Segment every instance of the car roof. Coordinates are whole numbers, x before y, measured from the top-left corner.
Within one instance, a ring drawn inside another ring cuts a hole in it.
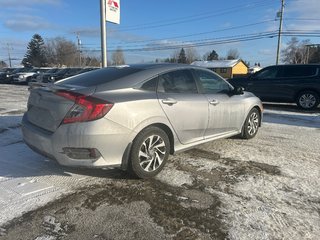
[[[111,90],[135,87],[140,84],[160,74],[171,71],[175,70],[192,69],[200,69],[210,71],[210,70],[196,66],[193,66],[185,64],[176,64],[166,63],[162,64],[156,63],[158,64],[139,64],[125,65],[115,66],[104,68],[98,70],[85,73],[72,77],[68,78],[56,83],[56,84],[60,85],[86,86],[97,86],[97,91]],[[128,73],[119,78],[113,78],[107,81],[108,75],[112,68],[117,69],[121,71],[122,69]],[[93,81],[92,85],[88,82],[93,79],[95,79],[98,81]],[[106,81],[103,80],[105,77]]]
[[[266,67],[300,67],[309,66],[320,67],[320,64],[281,64],[277,65],[271,65]]]

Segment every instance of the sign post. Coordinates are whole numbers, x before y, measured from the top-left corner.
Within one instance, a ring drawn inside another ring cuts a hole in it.
[[[102,61],[102,67],[107,67],[107,51],[106,22],[107,21],[117,24],[120,24],[120,0],[104,0],[100,0],[100,14],[101,34],[101,41]]]

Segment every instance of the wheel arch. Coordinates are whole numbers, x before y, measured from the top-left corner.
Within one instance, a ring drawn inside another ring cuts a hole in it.
[[[314,92],[318,95],[319,98],[320,96],[320,91],[316,90],[318,89],[310,88],[302,88],[304,89],[300,89],[295,93],[294,97],[294,101],[296,101],[299,95],[303,92],[309,91]]]
[[[168,152],[172,155],[174,152],[174,136],[172,131],[170,128],[170,127],[163,123],[153,123],[149,125],[148,125],[141,129],[140,130],[135,136],[129,144],[128,144],[122,157],[121,169],[126,170],[127,170],[128,166],[129,159],[133,141],[134,141],[140,132],[147,128],[152,127],[157,127],[164,131],[167,135],[169,139],[170,145],[170,152]]]

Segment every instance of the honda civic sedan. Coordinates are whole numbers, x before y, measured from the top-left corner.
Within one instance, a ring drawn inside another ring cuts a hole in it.
[[[82,74],[36,88],[31,88],[27,112],[23,115],[22,126],[24,140],[31,149],[66,166],[102,168],[118,167],[129,172],[135,177],[144,178],[149,178],[154,176],[162,170],[170,154],[177,153],[216,139],[225,138],[237,135],[245,139],[250,139],[256,135],[261,122],[263,108],[260,100],[250,92],[244,92],[242,88],[235,88],[212,71],[194,66],[170,64],[144,64],[138,65],[110,67]]]

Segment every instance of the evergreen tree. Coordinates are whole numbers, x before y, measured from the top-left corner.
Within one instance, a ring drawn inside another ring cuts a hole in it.
[[[208,61],[217,60],[218,60],[219,56],[215,50],[212,50],[212,51],[208,56],[206,60]]]
[[[186,57],[185,50],[182,48],[179,55],[178,59],[178,63],[187,63],[187,58]]]
[[[7,66],[9,65],[5,64],[7,63],[2,60],[0,60],[0,69],[3,68],[9,67]]]
[[[34,34],[31,40],[28,45],[26,54],[25,55],[22,61],[22,63],[26,68],[26,66],[43,67],[47,65],[46,60],[46,56],[45,52],[44,41],[42,37],[38,34]]]

